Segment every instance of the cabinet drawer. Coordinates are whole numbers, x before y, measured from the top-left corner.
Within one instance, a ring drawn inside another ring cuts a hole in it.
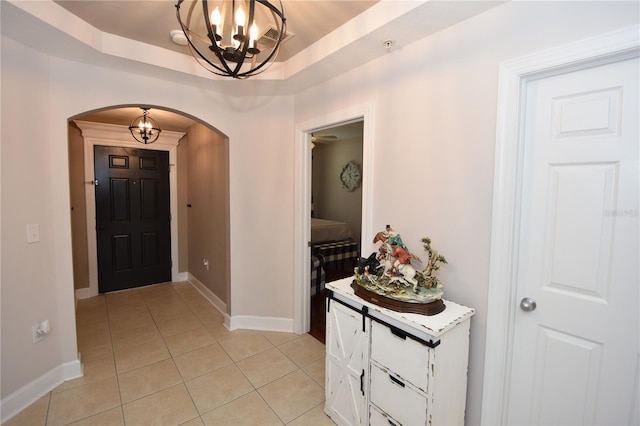
[[[374,404],[402,425],[417,425],[426,423],[427,407],[427,400],[426,395],[415,388],[409,383],[402,380],[392,373],[372,363],[371,365],[370,392],[371,403]]]
[[[423,391],[427,393],[429,357],[431,352],[431,348],[404,335],[376,321],[372,321],[371,358],[383,366],[392,371],[404,381],[408,381]]]
[[[369,412],[369,426],[399,426],[397,422],[386,414],[381,411],[375,406],[371,404]]]

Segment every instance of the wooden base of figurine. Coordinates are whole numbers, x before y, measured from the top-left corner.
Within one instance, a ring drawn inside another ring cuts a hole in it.
[[[445,310],[446,306],[441,299],[428,303],[414,303],[395,300],[372,292],[364,288],[353,281],[351,286],[357,296],[367,301],[394,311],[404,313],[415,313],[430,316],[438,314]]]

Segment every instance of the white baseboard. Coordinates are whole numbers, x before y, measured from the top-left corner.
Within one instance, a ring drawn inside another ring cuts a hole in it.
[[[74,379],[82,376],[82,365],[79,360],[73,361],[61,364],[35,379],[2,400],[0,404],[1,421],[3,424],[8,420],[38,400],[61,384],[65,381]]]
[[[226,303],[223,301],[208,288],[195,277],[189,273],[187,273],[188,281],[219,311],[226,316],[226,312],[227,308]]]
[[[178,272],[172,277],[172,281],[175,282],[181,282],[188,281],[189,279],[190,274],[187,272]]]
[[[226,313],[227,307],[225,303],[194,276],[188,273],[188,281],[224,315],[224,326],[230,330],[242,329],[266,331],[289,332],[293,332],[293,319],[289,318],[278,318],[251,316],[240,315],[238,316],[231,316]]]
[[[227,314],[225,312],[224,317],[224,321],[223,325],[229,330],[231,330],[230,325],[231,327],[231,317]]]
[[[229,330],[243,329],[265,331],[288,332],[293,332],[293,319],[289,318],[259,317],[255,316],[238,315],[229,317],[229,324],[225,324]]]
[[[97,289],[89,287],[85,288],[76,289],[75,292],[75,298],[78,299],[85,299],[97,296],[98,295],[97,290]]]
[[[81,362],[80,354],[78,354],[78,360],[62,364],[64,381],[72,380],[83,376],[83,366]]]

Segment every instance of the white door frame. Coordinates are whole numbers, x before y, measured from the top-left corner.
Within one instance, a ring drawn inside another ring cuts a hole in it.
[[[79,299],[93,297],[99,295],[98,280],[96,222],[94,176],[94,146],[99,145],[169,151],[170,184],[171,240],[171,255],[172,265],[171,269],[172,281],[183,281],[187,278],[178,272],[178,261],[177,198],[177,148],[179,141],[185,134],[181,132],[162,131],[156,143],[145,145],[133,141],[128,127],[117,125],[73,120],[81,130],[84,142],[84,162],[88,260],[89,274],[89,287],[75,290],[75,296]]]
[[[373,237],[371,213],[372,200],[373,134],[373,106],[369,104],[363,104],[341,111],[336,112],[307,121],[296,125],[295,136],[294,159],[295,163],[294,178],[295,183],[294,196],[294,295],[293,332],[300,334],[308,332],[310,328],[310,253],[308,244],[310,240],[311,198],[311,134],[315,131],[355,121],[363,120],[362,207],[362,228],[360,248],[364,249],[369,247],[364,241],[372,241]]]
[[[491,245],[488,307],[483,392],[481,424],[505,424],[507,419],[508,395],[511,373],[513,334],[516,306],[516,285],[523,164],[525,87],[529,81],[632,58],[640,56],[640,26],[634,26],[505,62],[500,64],[498,102]]]

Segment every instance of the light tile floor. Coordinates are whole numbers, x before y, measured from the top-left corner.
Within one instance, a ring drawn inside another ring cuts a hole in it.
[[[79,349],[85,376],[64,383],[8,421],[6,425],[214,425],[334,425],[323,411],[325,346],[309,335],[241,330],[229,331],[223,325],[223,316],[188,282],[158,285],[118,292],[78,301],[76,317]]]

